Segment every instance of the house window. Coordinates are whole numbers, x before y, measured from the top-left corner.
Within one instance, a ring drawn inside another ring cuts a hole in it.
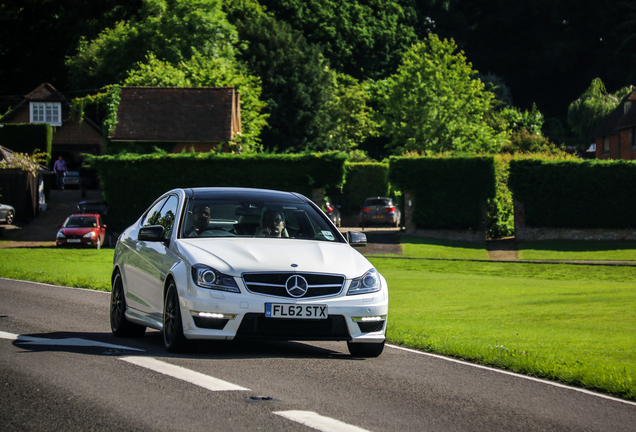
[[[630,136],[631,146],[633,150],[636,149],[636,140],[635,138],[636,128],[632,128],[630,132]]]
[[[610,149],[610,138],[608,137],[604,137],[603,146],[603,153],[609,153]]]
[[[624,114],[627,114],[631,108],[631,101],[626,101],[624,104]]]
[[[61,117],[61,103],[57,102],[52,103],[36,102],[32,102],[30,105],[30,119],[31,123],[48,123],[54,126],[62,126]]]

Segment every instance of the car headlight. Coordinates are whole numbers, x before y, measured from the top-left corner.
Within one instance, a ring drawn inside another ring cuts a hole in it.
[[[380,290],[381,286],[380,278],[378,273],[375,269],[371,269],[362,276],[363,277],[353,279],[346,295],[353,295],[369,293],[376,292]]]
[[[96,233],[94,232],[90,232],[86,234],[82,237],[87,238],[92,238],[96,237]]]
[[[57,236],[57,238],[61,239],[66,238],[62,231],[58,231]]]
[[[206,265],[200,264],[196,264],[192,266],[192,278],[196,285],[203,288],[220,290],[230,292],[239,293],[240,291],[233,277],[219,272],[216,270]]]

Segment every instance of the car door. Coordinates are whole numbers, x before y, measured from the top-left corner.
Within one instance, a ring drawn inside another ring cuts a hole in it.
[[[129,261],[126,269],[127,283],[129,290],[132,294],[131,299],[140,313],[148,319],[158,322],[162,322],[163,296],[163,285],[166,275],[177,259],[176,255],[170,250],[167,242],[174,228],[178,208],[179,200],[176,195],[169,195],[153,206],[147,213],[141,222],[141,226],[163,225],[165,230],[164,236],[165,242],[136,240],[134,247],[134,253],[138,258]]]

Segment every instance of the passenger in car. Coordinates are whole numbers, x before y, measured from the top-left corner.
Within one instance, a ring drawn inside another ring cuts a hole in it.
[[[289,236],[285,228],[285,224],[284,217],[283,213],[279,211],[264,211],[261,226],[259,231],[260,235],[264,236],[273,237],[289,237]]]
[[[207,228],[209,223],[210,217],[210,208],[206,205],[196,204],[193,210],[191,219],[192,225],[190,229],[186,231],[186,237],[197,237],[201,235]]]

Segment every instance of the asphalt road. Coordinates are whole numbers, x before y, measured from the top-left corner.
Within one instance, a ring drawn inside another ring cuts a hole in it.
[[[111,336],[108,320],[108,294],[90,291],[0,279],[0,431],[91,430],[161,431],[166,430],[203,431],[492,431],[635,431],[636,404],[587,392],[389,346],[378,359],[358,359],[348,356],[345,342],[312,343],[284,342],[220,342],[204,344],[197,353],[170,356],[164,352],[160,334],[152,330],[142,339],[118,339]]]

